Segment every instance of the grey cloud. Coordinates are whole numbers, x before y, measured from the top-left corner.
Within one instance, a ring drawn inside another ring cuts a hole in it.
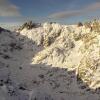
[[[18,7],[7,0],[0,0],[0,16],[4,17],[13,16],[20,16],[19,8]]]
[[[65,18],[69,18],[70,17],[83,15],[88,13],[93,12],[100,9],[100,2],[96,2],[98,3],[94,3],[92,4],[87,6],[80,10],[76,10],[66,11],[58,12],[50,15],[48,18],[60,19]]]

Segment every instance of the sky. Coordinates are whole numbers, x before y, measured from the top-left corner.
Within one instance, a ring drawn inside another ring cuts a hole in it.
[[[100,18],[100,0],[0,0],[0,23],[18,23],[24,22],[29,20],[33,20],[33,22],[41,22],[50,21],[62,23],[67,24],[75,23],[81,21],[85,21],[96,18]]]

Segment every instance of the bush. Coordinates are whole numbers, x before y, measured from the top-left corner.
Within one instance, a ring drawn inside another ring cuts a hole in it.
[[[95,19],[92,24],[92,29],[96,32],[100,32],[100,25],[99,21]]]
[[[84,25],[80,22],[76,25],[79,27],[83,26]]]

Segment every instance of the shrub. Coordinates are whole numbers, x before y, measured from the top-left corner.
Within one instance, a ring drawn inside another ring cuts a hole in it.
[[[80,22],[76,25],[79,27],[83,26],[84,25]]]

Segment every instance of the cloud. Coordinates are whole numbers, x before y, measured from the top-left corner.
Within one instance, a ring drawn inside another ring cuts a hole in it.
[[[7,0],[0,0],[0,16],[5,17],[7,17],[10,16],[8,17],[13,16],[20,16],[19,8],[18,7]]]
[[[80,10],[76,10],[66,11],[58,12],[50,15],[48,18],[60,19],[65,18],[69,18],[75,16],[80,16],[88,13],[93,12],[100,9],[100,2],[96,2],[98,3],[94,3],[92,4],[87,6]]]

